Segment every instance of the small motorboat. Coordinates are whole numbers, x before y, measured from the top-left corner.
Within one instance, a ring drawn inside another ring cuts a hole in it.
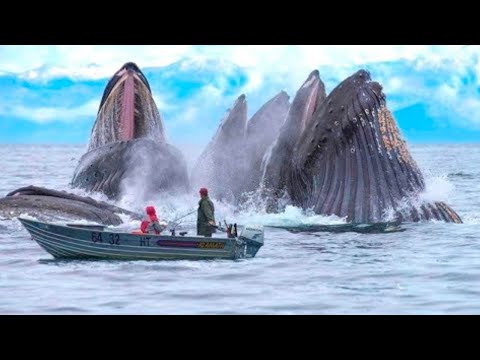
[[[32,237],[43,249],[56,258],[83,259],[147,260],[212,259],[230,259],[253,258],[264,243],[264,226],[243,226],[238,236],[216,233],[213,237],[193,236],[186,236],[186,231],[175,235],[175,231],[168,235],[158,235],[117,232],[100,225],[70,224],[62,225],[47,223],[19,217],[19,220]]]

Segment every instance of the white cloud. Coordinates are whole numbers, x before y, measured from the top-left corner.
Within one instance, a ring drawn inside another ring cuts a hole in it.
[[[169,101],[168,97],[166,96],[161,95],[157,94],[152,94],[152,96],[158,109],[160,113],[171,110],[176,108],[175,103],[174,101]]]
[[[134,45],[124,46],[110,45],[106,46],[94,45],[58,45],[54,46],[46,45],[23,46],[3,45],[0,49],[0,71],[4,71],[19,74],[24,74],[24,77],[46,79],[62,75],[66,75],[75,78],[90,78],[95,79],[109,77],[125,63],[131,61],[138,62],[140,67],[164,66],[179,60],[189,52],[192,47],[183,45],[175,46],[138,46]]]
[[[379,70],[372,74],[374,79],[382,83],[388,97],[395,96],[395,100],[390,103],[394,110],[419,102],[425,102],[432,113],[450,112],[461,116],[465,124],[480,125],[480,114],[475,86],[480,85],[480,46],[370,45],[274,45],[262,46],[258,45],[198,46],[183,45],[127,46],[74,45],[50,46],[7,46],[0,46],[0,73],[14,73],[26,78],[43,81],[58,76],[86,79],[108,78],[125,62],[134,60],[141,68],[166,66],[183,59],[182,69],[187,70],[191,67],[209,66],[209,60],[216,60],[217,71],[225,77],[219,76],[216,84],[206,84],[201,94],[187,103],[195,108],[203,104],[198,101],[207,101],[218,106],[225,106],[224,98],[227,77],[233,70],[233,65],[242,67],[247,76],[247,82],[239,91],[251,98],[273,95],[282,89],[287,91],[292,97],[311,71],[322,66],[329,66],[331,73],[321,74],[329,90],[352,73],[352,69],[364,68],[380,62],[399,61],[411,64],[410,68],[418,70],[417,74],[395,74],[388,70]],[[62,118],[67,120],[90,111],[87,106],[74,109],[58,108],[18,109],[36,121],[44,122]],[[437,71],[445,77],[445,84],[432,90],[422,77],[423,71]],[[155,97],[161,111],[179,108],[166,94],[165,97]],[[476,76],[476,84],[463,85],[461,78],[472,71]],[[193,119],[196,111],[187,112],[180,108],[177,118]],[[98,104],[95,99],[95,108],[88,116],[95,116]]]
[[[13,106],[7,106],[0,108],[0,114],[3,115],[19,117],[39,123],[62,122],[70,122],[82,117],[87,117],[94,120],[98,109],[99,103],[98,99],[89,101],[84,104],[77,107],[70,108],[62,107],[37,107]]]
[[[459,46],[438,46],[354,45],[350,46],[344,45],[270,45],[266,46],[254,45],[204,46],[174,45],[132,45],[126,46],[108,45],[65,45],[49,46],[45,45],[23,46],[5,45],[0,47],[0,71],[11,72],[28,76],[47,78],[62,75],[74,77],[94,78],[109,77],[125,62],[133,61],[142,67],[166,66],[181,59],[189,59],[196,64],[214,58],[223,60],[262,74],[291,73],[300,70],[301,75],[323,65],[362,65],[374,62],[401,60],[413,61],[423,59],[423,64],[437,65],[446,59],[454,59],[459,63],[467,61],[474,55],[478,56],[480,51],[478,46],[463,47]]]
[[[429,109],[433,115],[443,115],[443,117],[450,117],[458,126],[471,127],[474,129],[480,129],[480,98],[475,90],[470,92],[468,88],[466,89],[460,84],[449,85],[445,84],[432,91],[430,95],[433,99]]]
[[[199,108],[195,107],[189,107],[183,112],[182,117],[179,122],[179,123],[190,124],[195,122],[195,120],[197,120],[199,116]]]
[[[188,99],[173,111],[174,114],[172,118],[163,118],[168,125],[167,125],[170,130],[192,124],[206,124],[216,122],[217,119],[212,117],[212,113],[215,108],[223,113],[227,108],[232,106],[233,102],[223,96],[226,90],[226,84],[220,84],[220,88],[208,83],[198,91],[192,98]]]

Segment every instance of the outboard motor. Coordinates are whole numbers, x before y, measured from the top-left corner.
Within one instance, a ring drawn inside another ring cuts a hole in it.
[[[246,257],[254,257],[260,248],[264,243],[264,227],[257,225],[245,225],[240,234],[238,239],[245,241],[246,245]]]

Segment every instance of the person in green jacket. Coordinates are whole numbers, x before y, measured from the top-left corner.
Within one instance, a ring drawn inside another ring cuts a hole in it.
[[[208,194],[208,190],[205,188],[201,188],[199,192],[201,197],[199,204],[197,220],[197,235],[208,237],[211,237],[215,230],[215,220],[214,211],[215,211],[213,202],[209,199]]]

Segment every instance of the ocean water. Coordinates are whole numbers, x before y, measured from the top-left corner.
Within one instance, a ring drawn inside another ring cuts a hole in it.
[[[234,261],[167,261],[161,262],[133,261],[56,261],[35,243],[17,220],[0,220],[0,313],[5,314],[480,314],[480,144],[459,145],[410,145],[411,154],[423,170],[427,183],[425,198],[447,201],[464,220],[465,224],[450,224],[431,222],[404,225],[407,231],[387,234],[327,233],[295,233],[266,227],[265,244],[254,259]],[[70,191],[68,185],[79,158],[86,146],[0,145],[0,197],[19,187],[31,184]],[[339,223],[342,219],[328,218],[306,213],[290,206],[282,214],[266,214],[253,207],[238,213],[224,204],[217,203],[217,219],[227,218],[242,223],[248,221],[268,225],[318,223]],[[159,213],[172,216],[195,208],[198,199],[192,194],[179,199],[151,199]],[[118,205],[140,208],[144,206],[127,197]],[[194,222],[193,215],[185,220],[185,228]],[[124,224],[133,227],[139,224]]]

